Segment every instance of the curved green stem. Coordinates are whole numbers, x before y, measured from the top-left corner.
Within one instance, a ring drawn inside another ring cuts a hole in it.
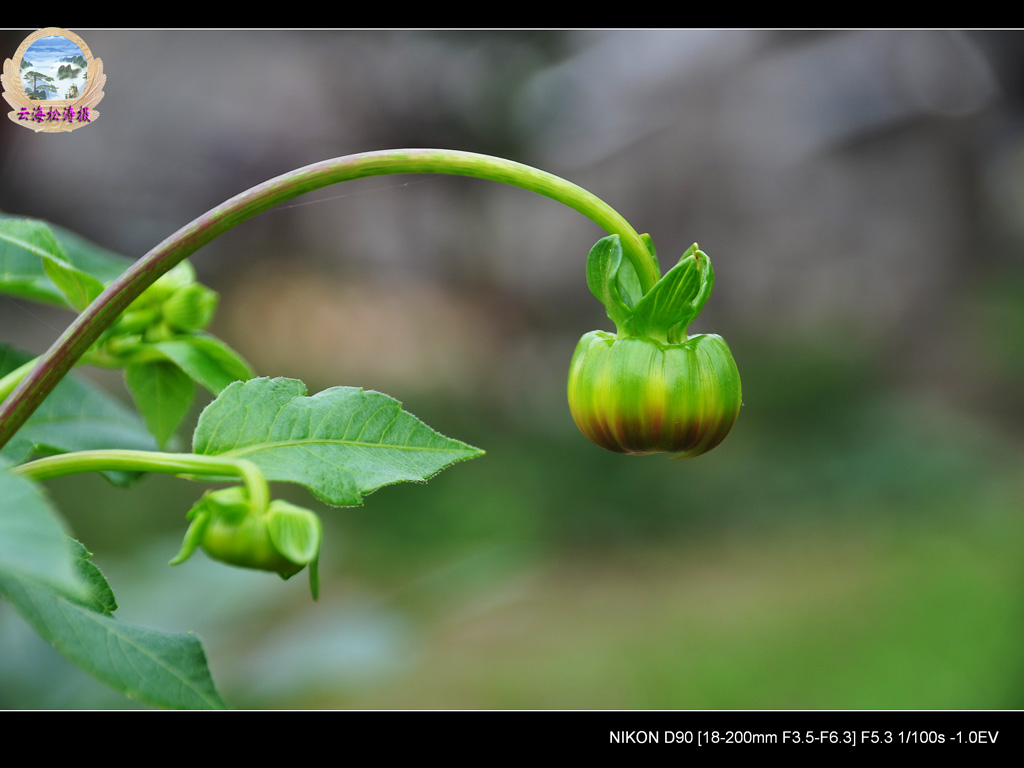
[[[660,277],[656,265],[636,231],[615,210],[586,190],[561,178],[529,166],[496,157],[453,150],[427,149],[398,149],[350,155],[306,166],[253,187],[194,220],[151,250],[109,286],[63,333],[39,363],[0,407],[0,448],[12,437],[67,372],[136,297],[177,263],[236,225],[280,203],[310,191],[344,181],[373,176],[412,173],[436,173],[476,177],[513,185],[550,197],[586,215],[611,234],[619,234],[625,254],[635,266],[643,291],[648,291]]]
[[[79,473],[103,471],[143,471],[167,474],[222,478],[226,476],[240,477],[245,483],[254,511],[258,514],[264,513],[270,502],[269,488],[265,478],[257,466],[249,460],[191,454],[180,454],[130,450],[108,449],[62,454],[39,459],[11,469],[31,480],[40,481]]]

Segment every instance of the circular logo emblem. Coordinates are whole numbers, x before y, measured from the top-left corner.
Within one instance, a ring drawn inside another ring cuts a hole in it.
[[[38,132],[68,132],[95,122],[99,116],[96,106],[103,97],[104,74],[101,60],[93,57],[87,45],[78,35],[60,28],[45,28],[32,33],[21,44],[13,57],[5,61],[0,79],[3,89],[3,97],[13,109],[7,115],[12,121]]]

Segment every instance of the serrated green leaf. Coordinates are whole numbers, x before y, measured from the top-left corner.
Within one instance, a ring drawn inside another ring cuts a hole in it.
[[[126,696],[155,706],[186,709],[220,709],[226,707],[212,681],[201,641],[192,634],[170,634],[120,622],[103,612],[95,611],[32,578],[0,573],[0,590],[33,629],[67,659]]]
[[[0,292],[66,306],[78,310],[84,309],[103,289],[103,279],[88,270],[98,268],[105,278],[112,270],[102,268],[116,262],[119,273],[130,261],[116,257],[117,261],[105,260],[96,254],[100,249],[91,250],[83,245],[84,241],[65,232],[58,233],[48,223],[38,220],[0,216]],[[66,251],[62,241],[73,245],[75,259]]]
[[[176,340],[153,343],[148,347],[175,364],[192,379],[215,395],[220,394],[231,382],[247,380],[253,377],[253,372],[245,361],[232,349],[215,337],[199,333],[178,337]]]
[[[158,706],[178,708],[221,708],[225,707],[212,682],[200,641],[192,635],[171,635],[118,622],[110,616],[117,606],[103,574],[89,561],[90,555],[80,543],[68,539],[40,487],[6,468],[0,466],[0,595],[4,596],[39,635],[72,662],[129,697]]]
[[[125,369],[125,383],[149,430],[162,449],[189,410],[195,394],[195,386],[191,378],[174,364],[167,362],[153,362],[138,364],[129,364]]]
[[[120,403],[84,381],[70,376],[64,378],[24,425],[0,451],[0,456],[12,464],[21,464],[34,454],[49,454],[106,448],[123,448],[143,450],[156,450],[156,445],[140,418]],[[0,345],[0,376],[16,368],[30,359],[29,355],[16,351],[5,345]],[[116,483],[125,483],[135,475],[127,473],[103,473]]]
[[[381,393],[350,387],[336,387],[307,398],[305,385],[299,380],[261,378],[231,384],[201,413],[193,443],[195,453],[243,458],[254,462],[269,480],[300,483],[326,503],[339,506],[362,505],[362,496],[386,485],[404,481],[424,481],[451,464],[482,455],[481,450],[439,434],[402,409],[399,402]]]
[[[0,465],[0,579],[3,575],[29,579],[49,584],[71,595],[85,596],[86,590],[75,568],[76,558],[59,518],[52,509],[41,487]]]

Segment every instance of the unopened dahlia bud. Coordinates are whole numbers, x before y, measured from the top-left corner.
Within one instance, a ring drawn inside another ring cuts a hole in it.
[[[737,418],[741,404],[741,385],[738,369],[726,343],[719,335],[705,334],[688,337],[685,329],[698,315],[711,292],[714,278],[709,258],[694,246],[644,295],[631,265],[623,256],[618,236],[613,235],[598,242],[588,257],[587,276],[591,290],[605,304],[609,317],[616,323],[618,334],[595,330],[583,336],[569,365],[568,400],[573,417],[582,434],[599,446],[615,452],[641,454],[661,452],[675,453],[677,458],[695,457],[714,448],[727,436]]]
[[[585,335],[578,344],[570,366],[568,396],[571,412],[580,431],[596,445],[615,452],[640,454],[666,452],[678,454],[678,458],[697,456],[717,446],[730,431],[739,413],[741,396],[739,372],[725,341],[718,335],[697,335],[680,344],[666,344],[647,338],[617,338],[614,334],[596,331]]]
[[[199,546],[210,558],[235,566],[274,572],[286,580],[309,565],[311,590],[315,599],[318,594],[319,583],[317,569],[322,537],[320,520],[313,512],[281,500],[272,501],[265,512],[260,513],[252,509],[245,488],[235,487],[206,493],[187,514],[191,524],[187,532],[180,552],[169,564],[174,565],[186,561]]]
[[[196,272],[191,263],[186,260],[176,265],[152,284],[129,306],[128,311],[132,311],[160,305],[181,288],[196,282]]]
[[[162,304],[162,314],[165,322],[173,331],[186,332],[206,329],[214,316],[219,297],[215,291],[199,283],[192,283],[178,289]]]

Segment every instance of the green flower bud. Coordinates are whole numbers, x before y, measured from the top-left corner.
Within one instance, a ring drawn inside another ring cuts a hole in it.
[[[205,329],[212,319],[216,309],[219,297],[215,291],[199,283],[192,283],[178,289],[163,303],[162,312],[164,320],[171,329],[181,332],[187,332]]]
[[[309,565],[311,590],[315,600],[319,591],[318,562],[322,538],[322,531],[319,519],[313,512],[281,500],[274,500],[262,515],[252,510],[245,488],[235,487],[206,493],[187,514],[191,522],[180,552],[169,564],[174,565],[186,561],[199,546],[210,558],[232,565],[277,573],[286,580]]]
[[[614,235],[597,242],[587,261],[587,283],[618,328],[618,335],[596,330],[585,335],[577,346],[570,365],[568,395],[571,414],[582,433],[595,444],[614,452],[639,454],[669,452],[681,459],[696,456],[713,449],[727,436],[737,418],[741,404],[741,386],[738,370],[729,348],[721,337],[710,333],[688,337],[685,329],[698,315],[711,292],[715,277],[708,257],[694,244],[652,288],[644,294],[631,263],[624,258],[618,236]],[[656,262],[653,246],[647,236],[643,238]]]
[[[181,262],[159,278],[136,299],[129,306],[127,311],[135,311],[154,306],[159,306],[181,288],[196,282],[196,272],[188,260]]]
[[[595,330],[585,335],[578,344],[570,366],[568,393],[570,409],[578,428],[592,442],[611,451],[638,454],[665,452],[678,454],[677,459],[697,456],[714,448],[727,436],[737,418],[741,403],[741,388],[738,370],[725,340],[716,335],[697,335],[680,344],[669,344],[646,338],[618,338],[613,334]]]
[[[204,552],[213,559],[236,566],[274,572],[286,579],[302,570],[306,563],[297,563],[290,560],[277,550],[271,537],[268,517],[249,514],[238,520],[231,520],[224,516],[215,515],[206,526],[200,545]]]
[[[132,302],[116,323],[110,330],[113,335],[141,334],[148,343],[173,340],[182,335],[205,329],[212,319],[219,300],[218,293],[197,282],[195,270],[187,261],[183,261],[161,277]]]

